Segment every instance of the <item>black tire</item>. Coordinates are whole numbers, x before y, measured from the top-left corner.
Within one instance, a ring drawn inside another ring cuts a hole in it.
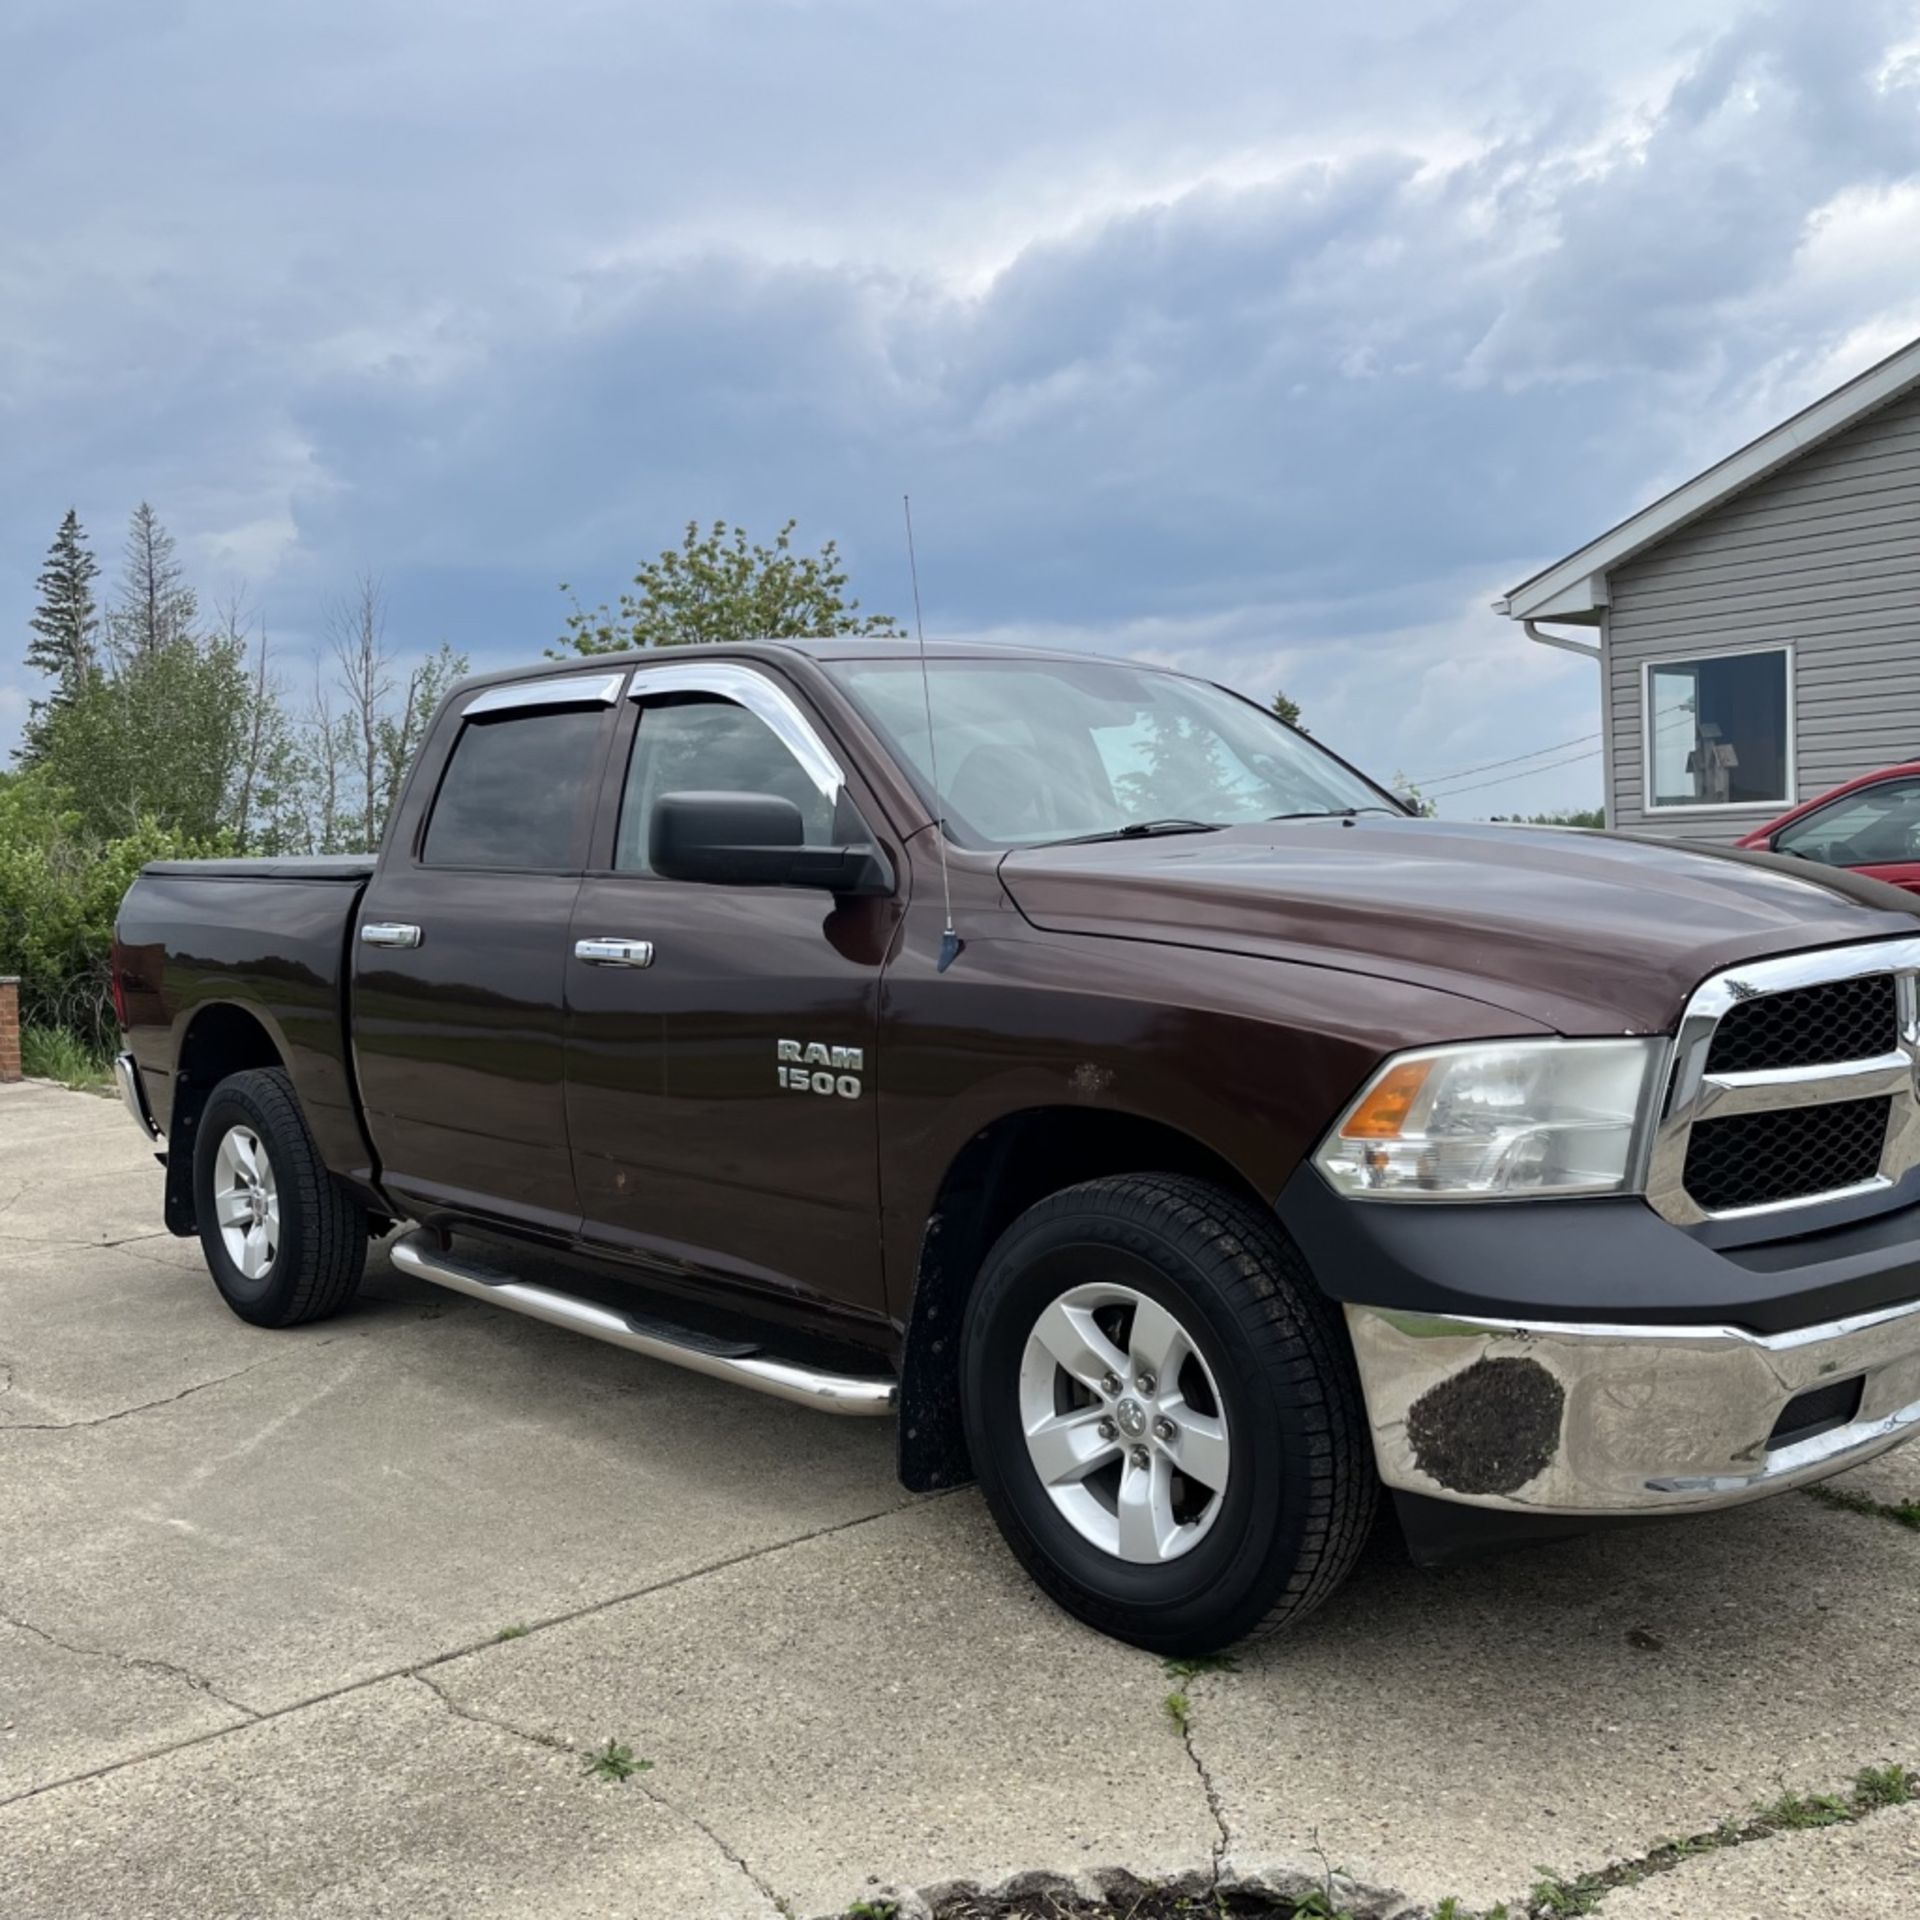
[[[367,1212],[329,1175],[307,1126],[287,1074],[279,1069],[255,1069],[233,1075],[216,1086],[200,1117],[196,1137],[193,1179],[196,1219],[204,1255],[220,1294],[235,1314],[254,1325],[280,1329],[325,1318],[339,1311],[352,1298],[364,1270],[368,1244]],[[229,1255],[215,1211],[215,1172],[220,1143],[237,1124],[256,1136],[271,1163],[279,1206],[279,1242],[262,1275],[249,1278]]]
[[[961,1398],[972,1458],[986,1500],[1010,1547],[1042,1589],[1070,1612],[1107,1634],[1170,1657],[1208,1654],[1300,1619],[1340,1587],[1367,1541],[1378,1503],[1378,1481],[1353,1358],[1339,1315],[1272,1216],[1219,1187],[1186,1176],[1142,1175],[1096,1180],[1053,1195],[1023,1214],[993,1247],[969,1303],[963,1333]],[[1113,1279],[1164,1306],[1186,1330],[1216,1383],[1232,1449],[1217,1512],[1189,1550],[1157,1563],[1127,1561],[1084,1538],[1053,1504],[1030,1457],[1021,1420],[1019,1375],[1028,1337],[1044,1310],[1071,1286]]]

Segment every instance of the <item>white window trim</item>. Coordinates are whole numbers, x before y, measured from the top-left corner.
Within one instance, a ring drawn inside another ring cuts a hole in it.
[[[1795,642],[1771,641],[1746,645],[1694,650],[1664,658],[1642,660],[1640,682],[1641,703],[1640,740],[1643,763],[1643,809],[1647,818],[1777,812],[1798,805]],[[1712,659],[1760,655],[1781,653],[1785,661],[1785,795],[1777,800],[1717,802],[1660,803],[1654,796],[1654,753],[1651,675],[1654,670],[1685,666]]]

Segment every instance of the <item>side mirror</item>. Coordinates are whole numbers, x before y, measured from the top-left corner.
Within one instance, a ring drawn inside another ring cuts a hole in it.
[[[732,792],[683,792],[661,795],[654,804],[649,831],[649,862],[653,871],[665,878],[708,884],[811,887],[841,895],[890,894],[894,883],[890,864],[873,845],[807,846],[803,816],[794,802],[774,796]]]

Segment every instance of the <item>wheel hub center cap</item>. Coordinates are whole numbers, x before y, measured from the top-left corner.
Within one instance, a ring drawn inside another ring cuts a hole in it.
[[[1115,1407],[1115,1421],[1122,1432],[1130,1438],[1141,1438],[1147,1430],[1148,1416],[1146,1409],[1135,1399],[1127,1397],[1120,1400]]]

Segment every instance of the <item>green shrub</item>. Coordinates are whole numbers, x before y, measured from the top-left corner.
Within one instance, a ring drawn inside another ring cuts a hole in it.
[[[124,835],[104,839],[86,830],[53,782],[36,769],[0,778],[0,973],[21,977],[22,1027],[61,1028],[96,1053],[111,1045],[115,1025],[109,985],[110,944],[119,902],[144,862],[220,851],[144,820]]]

